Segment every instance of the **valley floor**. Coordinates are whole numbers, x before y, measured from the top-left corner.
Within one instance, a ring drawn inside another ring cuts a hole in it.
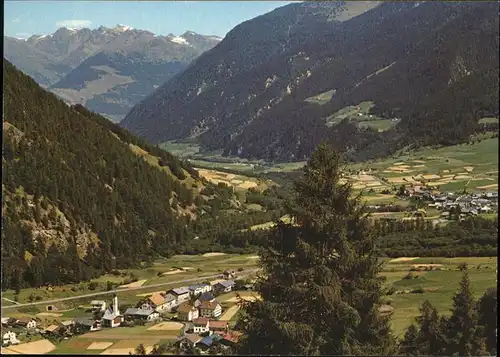
[[[383,303],[393,307],[392,326],[396,335],[401,336],[419,313],[419,306],[427,299],[444,315],[450,312],[453,296],[457,289],[461,274],[459,265],[463,263],[468,264],[472,290],[476,299],[480,297],[486,289],[496,285],[497,257],[475,258],[439,258],[400,257],[395,259],[383,258],[384,263],[381,275],[385,277],[389,293],[383,299]],[[170,331],[148,329],[157,323],[147,323],[146,326],[122,327],[89,333],[63,341],[47,352],[55,354],[65,353],[72,354],[122,353],[126,354],[140,343],[151,348],[154,343],[173,342],[180,333],[178,329]],[[258,267],[259,258],[254,255],[235,255],[227,254],[213,255],[203,256],[176,256],[170,259],[157,261],[152,267],[131,270],[139,279],[146,280],[145,285],[154,283],[163,279],[175,279],[179,280],[179,276],[193,277],[197,275],[229,269],[237,271],[240,267],[246,270]],[[58,321],[65,321],[88,315],[87,311],[91,298],[56,305],[58,310],[51,313],[46,311],[46,306],[42,305],[2,309],[2,317],[37,317],[41,322],[41,326],[45,327]],[[235,292],[231,292],[217,297],[223,308],[223,315],[219,318],[229,321],[230,326],[234,326],[240,313]],[[177,286],[175,285],[143,291],[120,291],[118,294],[122,308],[135,305],[142,298],[159,290],[164,291]],[[59,296],[79,295],[81,292],[71,290],[71,286],[55,287],[50,294],[52,298]],[[20,292],[20,301],[26,301],[28,295],[44,289],[27,289]],[[240,293],[244,299],[252,300],[260,298],[256,292],[245,291]],[[163,276],[158,274],[178,270],[182,272]],[[3,292],[2,297],[12,296],[12,291]],[[112,276],[104,276],[98,280],[112,279]],[[43,293],[45,301],[49,294]],[[108,301],[110,296],[103,299]]]

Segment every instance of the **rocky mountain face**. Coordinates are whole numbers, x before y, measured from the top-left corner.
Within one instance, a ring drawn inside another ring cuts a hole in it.
[[[34,78],[37,82],[71,104],[81,104],[116,121],[122,119],[132,106],[154,91],[154,89],[185,68],[196,57],[215,46],[221,39],[215,36],[204,36],[189,31],[180,36],[158,36],[148,31],[133,29],[122,24],[111,29],[102,26],[93,30],[85,28],[80,30],[61,28],[51,35],[31,36],[27,41],[5,37],[5,57],[23,71]]]
[[[6,59],[14,63],[23,71],[28,74],[42,86],[46,88],[49,85],[59,80],[62,75],[71,71],[71,67],[60,63],[58,59],[50,54],[42,51],[29,44],[24,40],[10,37],[4,37],[4,55]]]
[[[468,137],[475,127],[480,116],[485,113],[498,114],[498,4],[492,2],[307,2],[291,4],[236,26],[216,47],[197,58],[184,72],[167,82],[130,111],[120,124],[153,142],[190,138],[198,140],[205,150],[223,150],[225,155],[278,160],[302,160],[310,155],[319,142],[327,141],[359,158],[367,158],[387,154],[402,146],[414,143],[421,144],[457,143]],[[347,120],[328,126],[329,118],[343,108],[367,101],[376,103],[370,113],[381,118],[397,118],[398,125],[384,132],[357,126]]]

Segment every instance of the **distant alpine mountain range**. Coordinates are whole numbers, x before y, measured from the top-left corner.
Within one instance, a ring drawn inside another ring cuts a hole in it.
[[[479,125],[481,116],[498,116],[499,2],[390,1],[313,1],[290,4],[240,24],[230,31],[214,49],[203,54],[184,71],[170,80],[133,108],[120,124],[155,143],[173,140],[197,141],[205,151],[223,151],[225,155],[274,160],[305,160],[319,143],[326,141],[344,151],[354,159],[364,159],[386,155],[408,145],[452,144],[466,141]],[[349,107],[359,111],[363,102],[373,106],[368,113],[355,112],[351,115],[343,109]]]
[[[189,31],[179,36],[172,35],[160,36],[148,31],[137,29],[124,25],[118,25],[113,28],[100,27],[93,30],[86,28],[80,29],[60,28],[52,34],[44,35],[34,35],[25,40],[11,37],[4,37],[4,57],[43,86],[71,104],[82,104],[91,110],[102,114],[115,121],[121,120],[131,107],[140,101],[173,76],[185,69],[191,61],[220,42],[221,38],[214,36],[206,36]]]

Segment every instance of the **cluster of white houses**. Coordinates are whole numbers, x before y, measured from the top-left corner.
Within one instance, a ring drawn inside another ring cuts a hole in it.
[[[72,335],[71,330],[75,327],[88,331],[97,331],[104,327],[114,328],[119,326],[126,320],[138,320],[153,321],[159,319],[162,312],[176,312],[179,321],[193,322],[194,330],[200,333],[209,332],[219,332],[227,330],[227,322],[212,320],[218,318],[222,313],[222,307],[213,295],[232,291],[235,284],[233,280],[218,280],[210,284],[204,283],[194,284],[190,286],[171,289],[163,293],[155,293],[139,301],[136,307],[129,308],[122,313],[119,308],[118,297],[114,296],[112,302],[109,306],[102,300],[91,300],[92,311],[102,313],[102,317],[98,319],[91,317],[78,318],[55,325],[51,325],[40,332],[46,334],[57,334]],[[22,327],[28,330],[35,330],[37,326],[37,320],[32,318],[12,319],[2,317],[2,326],[7,327]],[[15,344],[19,343],[16,333],[8,330],[3,336],[3,345]]]
[[[27,330],[36,330],[38,324],[36,319],[32,318],[26,318],[28,317],[17,319],[6,317],[2,317],[1,322],[3,328],[15,327],[20,328]],[[3,337],[2,341],[3,345],[14,345],[20,343],[17,336],[16,332],[12,331],[8,331],[3,333]]]
[[[150,296],[143,299],[139,302],[135,308],[129,308],[122,314],[119,309],[118,301],[118,297],[114,296],[112,305],[108,306],[105,301],[99,300],[95,300],[91,302],[93,312],[104,312],[101,320],[89,318],[74,319],[75,323],[90,331],[95,331],[101,329],[101,327],[118,327],[125,319],[130,320],[141,319],[139,320],[153,321],[160,318],[160,313],[176,311],[178,320],[183,321],[192,321],[198,317],[217,318],[222,314],[222,307],[217,301],[211,293],[222,293],[232,291],[235,284],[233,280],[225,280],[221,281],[217,281],[213,284],[200,283],[185,287],[175,288],[163,293],[154,293]],[[197,297],[193,304],[188,303],[193,297]]]
[[[216,281],[213,285],[205,283],[194,284],[188,287],[183,287],[172,289],[164,293],[157,293],[150,296],[141,301],[137,309],[129,309],[128,313],[143,316],[149,320],[157,318],[159,312],[170,312],[175,310],[177,313],[177,319],[183,321],[192,321],[200,316],[208,318],[218,318],[222,312],[222,307],[213,296],[212,292],[218,294],[232,291],[235,284],[232,280]],[[193,304],[189,302],[193,297],[197,297]]]

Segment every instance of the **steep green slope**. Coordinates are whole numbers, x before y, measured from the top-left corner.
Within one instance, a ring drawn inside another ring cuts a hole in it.
[[[188,223],[205,212],[201,207],[208,197],[200,194],[201,190],[213,186],[199,178],[197,172],[168,153],[147,144],[100,116],[89,112],[81,106],[69,107],[55,96],[42,89],[29,77],[4,60],[4,104],[3,192],[2,283],[3,289],[78,281],[118,267],[132,266],[160,255],[164,256],[173,252],[194,236]],[[227,203],[233,198],[229,195],[220,199]],[[219,197],[216,191],[211,197]]]

